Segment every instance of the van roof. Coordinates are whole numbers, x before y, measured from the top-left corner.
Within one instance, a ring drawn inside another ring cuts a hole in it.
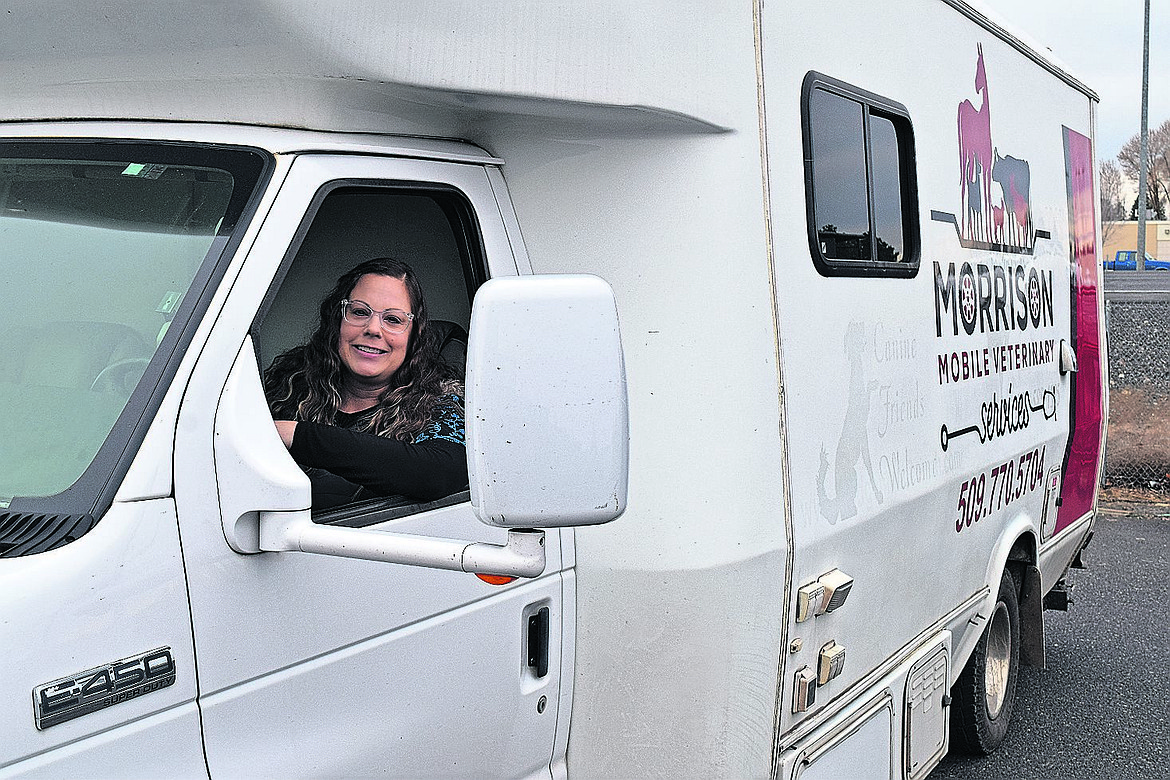
[[[453,138],[477,138],[484,122],[560,121],[568,125],[689,133],[717,133],[736,126],[735,111],[726,102],[731,67],[753,67],[753,3],[711,0],[683,10],[672,0],[631,4],[626,0],[601,0],[595,3],[544,3],[527,0],[490,0],[459,4],[429,2],[341,3],[318,0],[192,0],[180,4],[114,0],[101,3],[10,0],[0,26],[0,121],[94,118],[211,122]],[[941,0],[1093,99],[1097,97],[1043,50],[1011,30],[991,13],[969,0]]]
[[[139,0],[83,2],[12,0],[0,15],[0,121],[97,118],[215,122],[451,138],[471,138],[477,122],[505,117],[507,121],[535,117],[598,121],[596,109],[610,109],[616,122],[719,125],[722,89],[712,82],[709,63],[720,61],[729,38],[751,47],[751,3],[726,11],[715,2],[706,14],[677,13],[669,2],[631,9],[624,0],[602,0],[602,5],[501,0],[457,4],[428,2],[359,3],[324,0],[192,0],[182,3],[144,3]]]
[[[503,162],[474,145],[458,141],[365,133],[326,132],[245,125],[181,122],[92,120],[87,121],[0,122],[0,139],[76,138],[81,139],[104,138],[133,139],[247,146],[263,149],[276,155],[308,152],[350,154],[372,153],[437,160],[499,165]]]
[[[1027,34],[1014,28],[997,13],[983,4],[982,0],[943,0],[961,13],[990,31],[1033,61],[1094,101],[1099,102],[1099,96],[1072,73],[1064,63],[1047,47],[1036,41]]]

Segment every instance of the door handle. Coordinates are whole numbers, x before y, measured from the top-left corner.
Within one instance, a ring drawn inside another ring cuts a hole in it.
[[[537,679],[547,676],[549,660],[549,627],[550,611],[548,607],[542,607],[527,617],[527,664]]]
[[[1061,374],[1076,373],[1078,370],[1076,353],[1073,347],[1067,341],[1061,340],[1060,345],[1060,360],[1059,369]]]

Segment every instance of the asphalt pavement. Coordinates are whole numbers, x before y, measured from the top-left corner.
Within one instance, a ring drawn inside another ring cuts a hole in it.
[[[1021,668],[1012,726],[1002,746],[986,759],[951,755],[929,776],[929,780],[1157,780],[1170,779],[1170,609],[1167,597],[1170,561],[1170,504],[1103,504],[1092,543],[1081,556],[1087,568],[1070,572],[1074,603],[1068,612],[1045,612],[1047,669]]]
[[[1164,300],[1170,296],[1170,271],[1160,270],[1158,271],[1105,271],[1102,284],[1106,300],[1128,301],[1133,300]]]

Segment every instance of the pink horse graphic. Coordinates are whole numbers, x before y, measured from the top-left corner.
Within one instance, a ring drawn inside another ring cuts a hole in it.
[[[991,178],[993,163],[993,151],[990,123],[990,104],[987,79],[981,43],[979,44],[975,83],[976,91],[982,93],[982,106],[977,110],[969,99],[959,104],[957,117],[962,193],[962,201],[965,209],[963,231],[965,237],[988,241],[992,239],[985,213],[991,209]]]

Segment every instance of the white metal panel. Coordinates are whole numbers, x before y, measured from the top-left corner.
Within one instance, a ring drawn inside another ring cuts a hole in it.
[[[203,754],[198,708],[195,701],[153,715],[135,718],[116,728],[96,734],[8,766],[0,766],[0,776],[8,780],[55,780],[61,778],[118,778],[126,780],[156,780],[163,777],[179,780],[209,777]]]
[[[193,567],[192,583],[206,578],[206,584],[224,588],[233,576],[250,577],[248,561],[224,550],[222,530],[210,535],[202,525],[188,525],[182,512],[204,513],[215,507],[204,501],[205,495],[193,475],[202,474],[205,481],[212,462],[210,437],[204,438],[231,366],[274,273],[319,186],[327,181],[350,178],[449,182],[468,195],[477,207],[491,198],[482,169],[420,161],[362,158],[304,158],[298,158],[277,202],[265,220],[265,228],[248,254],[248,261],[233,285],[232,305],[215,315],[218,337],[203,347],[201,376],[193,374],[179,419],[178,437],[186,443],[176,446],[176,492],[184,534],[196,534],[202,543],[185,547],[188,556],[209,556],[206,566]],[[204,641],[211,641],[210,630],[229,647],[238,645],[231,667],[203,669],[205,690],[216,690],[235,681],[245,680],[265,669],[309,655],[316,640],[311,630],[287,636],[275,647],[244,641],[230,629],[221,609],[237,609],[240,621],[250,617],[255,606],[244,603],[221,604],[210,591],[203,606],[207,611]],[[515,273],[500,223],[482,218],[483,238],[494,274]],[[502,542],[507,534],[489,529],[475,521],[468,506],[468,537]],[[355,638],[382,622],[382,616],[370,614],[346,628]],[[429,520],[395,522],[395,530],[433,534]],[[309,625],[336,626],[336,620],[315,607],[302,606],[314,616]],[[428,615],[425,592],[416,605],[406,608],[406,615]],[[327,579],[330,561],[310,561],[296,564],[319,570]],[[368,568],[372,586],[385,568],[357,561],[358,567]],[[202,597],[193,594],[197,625],[200,621]],[[554,540],[550,540],[549,561],[559,560]],[[178,481],[186,474],[185,490],[192,491],[186,502]],[[348,599],[344,593],[333,593],[330,597],[344,604]],[[452,510],[440,510],[431,516],[449,514]],[[442,533],[455,538],[465,538],[453,533]],[[443,579],[453,575],[437,573]]]
[[[599,127],[576,126],[564,135],[538,127],[482,128],[484,146],[500,157],[535,273],[593,273],[609,281],[617,296],[629,386],[631,432],[629,508],[617,522],[575,531],[580,637],[570,738],[568,776],[651,774],[758,776],[769,772],[786,555],[776,357],[761,181],[752,8],[748,5],[716,4],[703,10],[703,34],[720,41],[717,55],[700,48],[688,52],[705,70],[692,89],[719,96],[720,124],[735,131],[697,136],[674,133],[607,133]],[[643,41],[663,52],[671,50],[671,30],[648,32]]]
[[[523,644],[522,615],[525,605],[559,600],[559,582],[556,576],[507,590],[500,598],[482,599],[395,630],[204,697],[202,703],[211,777],[360,777],[427,778],[548,776],[551,737],[557,709],[555,680],[560,676],[559,630],[551,633],[550,677],[527,686],[521,697]],[[408,582],[390,575],[384,586],[401,589]],[[504,675],[492,668],[502,658],[512,661]],[[417,595],[405,590],[403,600]]]
[[[920,780],[938,763],[947,751],[949,733],[946,701],[949,697],[952,681],[948,654],[945,648],[939,647],[936,652],[923,658],[915,664],[908,674],[904,704],[903,742],[904,746],[903,761],[908,780]]]
[[[720,96],[705,64],[722,54],[722,42],[705,23],[711,10],[703,3],[668,4],[655,8],[616,2],[564,5],[493,0],[485,3],[362,3],[341,1],[277,0],[246,4],[205,0],[168,8],[120,2],[104,6],[55,0],[48,3],[21,2],[8,10],[0,38],[6,57],[0,64],[0,77],[8,86],[0,119],[106,117],[196,120],[356,130],[380,130],[390,124],[411,135],[436,135],[436,129],[458,120],[468,127],[500,116],[552,116],[591,122],[597,105],[621,106],[640,123],[669,127],[673,117],[699,116],[701,123],[720,123]],[[647,47],[643,43],[650,34],[666,45]],[[163,28],[169,33],[162,37],[142,33]],[[447,131],[447,137],[466,137],[466,133]]]
[[[924,737],[937,748],[939,737],[945,744],[948,713],[943,701],[950,679],[946,662],[951,650],[951,632],[943,631],[924,636],[913,644],[904,660],[866,678],[837,712],[811,729],[807,720],[777,755],[773,777],[785,779],[808,778],[885,778],[897,780],[911,776],[912,752],[919,747],[916,742]],[[913,767],[918,776],[932,768],[944,754],[937,750]],[[931,667],[930,686],[914,685],[915,679],[922,683],[921,665],[942,659],[942,665]]]
[[[890,708],[883,708],[876,711],[845,739],[829,747],[822,753],[811,758],[809,763],[798,766],[792,777],[796,780],[840,780],[845,777],[854,780],[887,780],[891,777],[892,757],[890,734],[893,724]]]
[[[181,392],[168,392],[144,438],[138,452],[116,494],[116,501],[129,501],[169,497],[172,492],[172,466],[174,423],[177,413]]]
[[[196,679],[191,632],[174,506],[170,499],[114,504],[89,534],[54,551],[0,561],[0,622],[3,626],[5,671],[0,677],[0,701],[6,702],[0,722],[0,776],[7,772],[118,776],[133,773],[186,776],[199,773],[203,767],[198,718],[195,713]],[[176,666],[175,683],[40,731],[33,724],[33,689],[56,680],[164,646],[169,647]]]

